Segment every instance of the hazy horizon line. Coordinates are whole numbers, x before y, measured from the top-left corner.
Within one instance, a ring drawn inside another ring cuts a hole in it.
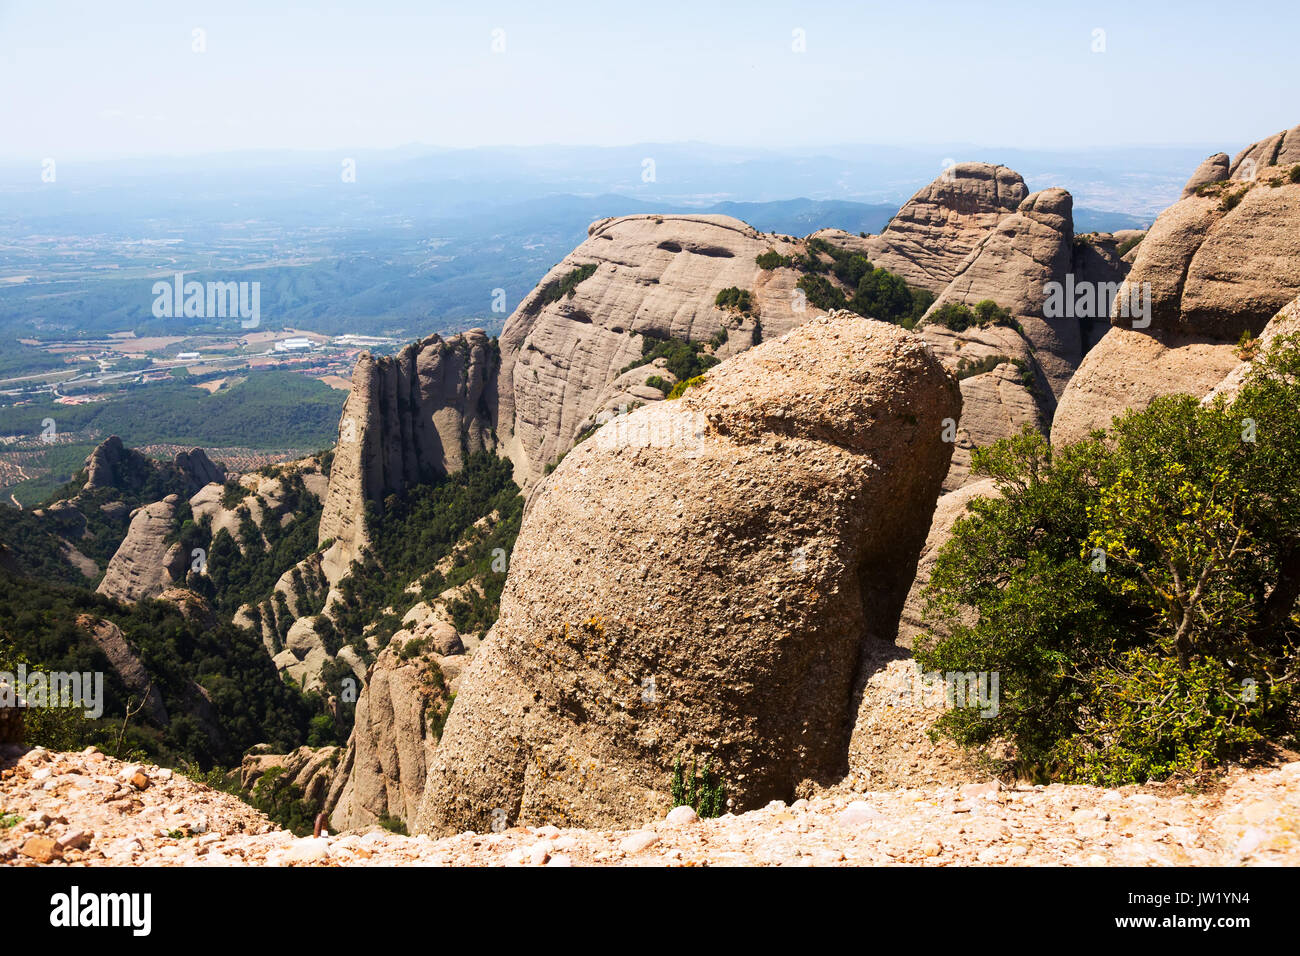
[[[1249,146],[1249,142],[1229,148],[1232,144],[1217,144],[1204,141],[1168,142],[1134,142],[1072,147],[1053,147],[949,141],[832,141],[811,145],[787,145],[779,146],[687,139],[683,140],[644,140],[607,144],[573,142],[519,143],[486,143],[470,146],[449,146],[417,141],[385,146],[346,145],[334,146],[267,146],[170,152],[141,152],[61,154],[60,161],[83,163],[249,157],[304,154],[313,156],[418,151],[441,154],[468,153],[480,151],[574,150],[613,151],[649,147],[697,147],[744,152],[780,154],[814,154],[820,151],[874,149],[909,151],[931,150],[1004,151],[1069,156],[1144,150],[1163,151],[1210,150],[1207,156],[1220,151],[1233,155]],[[0,152],[0,164],[25,164],[45,158],[49,154],[38,150],[24,153]]]

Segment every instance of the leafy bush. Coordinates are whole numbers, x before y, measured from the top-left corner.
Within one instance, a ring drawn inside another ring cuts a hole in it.
[[[973,361],[963,357],[959,360],[957,370],[957,379],[962,380],[989,372],[1006,362],[1011,361],[1007,356],[999,354],[991,354],[980,359]]]
[[[677,382],[667,394],[667,400],[674,400],[680,397],[687,390],[703,383],[706,379],[706,375],[700,375],[686,380]]]
[[[814,307],[826,311],[832,311],[846,308],[848,303],[843,291],[823,276],[817,275],[804,275],[797,281],[797,288],[804,291],[808,303]]]
[[[737,287],[729,287],[719,291],[715,299],[715,304],[718,308],[738,312],[744,315],[750,315],[753,310],[752,296],[749,290],[743,290]]]
[[[1000,705],[992,719],[966,709],[949,710],[934,729],[972,747],[1003,739],[1013,744],[1022,771],[1046,777],[1111,784],[1196,772],[1247,753],[1255,743],[1294,734],[1300,587],[1300,447],[1300,338],[1288,336],[1256,360],[1236,400],[1202,405],[1192,396],[1160,397],[1145,410],[1119,416],[1110,431],[1055,450],[1033,429],[974,453],[972,471],[995,480],[1001,496],[974,501],[939,554],[927,593],[929,633],[917,641],[917,659],[926,670],[1000,673]],[[962,608],[978,612],[972,624]]]
[[[756,262],[760,269],[769,271],[781,267],[789,267],[794,263],[790,257],[782,255],[773,250],[769,250],[756,257]]]
[[[221,506],[227,510],[233,510],[240,505],[249,492],[236,478],[230,478],[223,484],[221,499]]]
[[[92,744],[102,745],[112,738],[111,728],[108,721],[98,721],[86,716],[85,705],[71,702],[71,706],[63,706],[61,701],[50,700],[48,706],[23,708],[22,713],[24,743],[29,747],[41,746],[57,751],[81,750]],[[29,673],[40,671],[47,672],[51,669],[36,665],[12,643],[0,634],[0,673],[15,675],[20,665],[24,665]]]
[[[1057,749],[1066,777],[1105,786],[1120,786],[1131,782],[1179,776],[1193,776],[1264,740],[1258,728],[1260,712],[1243,700],[1242,686],[1224,662],[1213,657],[1190,661],[1184,668],[1174,656],[1137,647],[1120,655],[1116,664],[1100,667],[1090,675],[1081,733],[1062,742]],[[1103,748],[1093,744],[1099,740],[1106,742]]]
[[[283,766],[275,766],[267,769],[258,779],[247,801],[273,821],[300,837],[311,834],[314,830],[314,824],[317,808],[305,801],[301,789],[283,778],[286,771]]]
[[[565,297],[573,297],[579,284],[594,275],[597,268],[596,262],[577,267],[558,279],[552,280],[544,285],[540,291],[538,301],[540,305],[544,307]]]
[[[1220,199],[1220,208],[1225,212],[1231,211],[1239,204],[1249,190],[1249,186],[1233,191],[1225,192]]]
[[[1011,315],[1010,310],[999,306],[992,300],[987,299],[977,302],[973,309],[961,303],[951,302],[943,304],[929,316],[928,322],[946,327],[953,331],[960,332],[975,326],[1005,326],[1021,330],[1019,322]]]
[[[643,337],[641,358],[627,365],[621,370],[620,374],[650,363],[660,358],[664,358],[666,367],[680,381],[695,377],[718,363],[718,359],[705,352],[703,344],[696,342],[688,343],[678,339],[657,337],[647,332]]]
[[[862,315],[912,328],[933,302],[935,296],[927,290],[909,286],[902,277],[883,269],[877,269],[862,254],[839,248],[822,239],[813,239],[808,242],[809,255],[794,264],[805,273],[796,285],[805,292],[808,303],[821,310],[848,309]],[[821,273],[830,271],[838,282],[852,291],[850,295]],[[829,267],[822,261],[822,255],[831,259]]]
[[[81,711],[52,717],[68,718],[58,731],[62,749],[76,750],[94,744],[116,753],[122,736],[122,751],[139,751],[142,757],[164,765],[189,762],[205,767],[237,763],[248,747],[264,742],[284,753],[304,743],[309,719],[321,705],[320,699],[306,698],[283,683],[258,636],[229,624],[187,620],[173,604],[148,600],[126,607],[89,590],[36,578],[17,578],[0,569],[0,656],[22,657],[48,671],[104,673],[104,716],[99,721],[83,720]],[[79,619],[83,615],[115,624],[144,663],[170,717],[165,726],[154,725],[143,712],[133,716],[123,734],[124,719],[140,695],[126,687]]]

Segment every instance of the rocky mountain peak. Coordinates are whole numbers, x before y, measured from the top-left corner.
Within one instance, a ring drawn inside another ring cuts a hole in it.
[[[405,347],[396,356],[376,358],[365,352],[358,360],[340,422],[338,440],[320,524],[320,542],[334,541],[324,561],[329,581],[338,581],[365,543],[364,514],[366,502],[382,507],[383,497],[459,469],[467,455],[495,447],[496,387],[499,356],[494,342],[479,328],[445,339],[435,334]]]

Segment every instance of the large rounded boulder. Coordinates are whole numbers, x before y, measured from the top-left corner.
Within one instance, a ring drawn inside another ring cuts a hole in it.
[[[610,422],[568,455],[535,496],[516,544],[496,627],[467,672],[431,766],[416,827],[428,832],[497,828],[514,824],[633,825],[668,808],[675,762],[711,761],[737,811],[792,796],[806,781],[830,781],[845,773],[859,667],[870,642],[892,640],[949,459],[961,397],[955,381],[921,338],[885,323],[836,312],[728,360],[679,400],[657,403]]]

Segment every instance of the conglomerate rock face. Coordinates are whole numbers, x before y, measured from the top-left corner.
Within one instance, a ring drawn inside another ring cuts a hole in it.
[[[498,428],[505,453],[515,464],[517,482],[530,488],[567,449],[592,416],[637,383],[611,387],[624,368],[640,358],[645,337],[673,338],[689,342],[706,342],[726,327],[729,333],[716,354],[724,357],[748,347],[757,339],[778,337],[808,318],[822,313],[804,306],[795,292],[798,273],[792,268],[760,269],[755,258],[769,250],[787,256],[803,251],[803,243],[761,233],[741,221],[724,216],[638,215],[596,221],[589,227],[589,238],[552,269],[508,319],[502,332]],[[717,294],[728,287],[750,292],[753,306],[749,315],[718,307]]]
[[[1238,364],[1235,347],[1242,333],[1259,334],[1269,321],[1300,293],[1300,182],[1292,182],[1292,171],[1300,161],[1300,131],[1300,126],[1247,147],[1233,162],[1226,178],[1198,169],[1191,192],[1160,215],[1138,247],[1132,267],[1114,303],[1110,331],[1086,357],[1062,397],[1052,426],[1053,443],[1076,441],[1093,429],[1109,427],[1113,417],[1130,408],[1143,409],[1155,397],[1179,392],[1203,396]],[[1147,306],[1135,319],[1134,300]]]
[[[136,510],[133,514],[127,535],[110,561],[97,592],[111,598],[130,603],[156,597],[178,580],[183,580],[189,557],[182,553],[177,545],[167,540],[173,529],[176,510],[181,501],[178,495],[170,495],[164,499]]]
[[[320,524],[319,540],[334,542],[325,557],[326,576],[336,583],[365,545],[364,515],[366,503],[381,505],[385,496],[460,469],[467,455],[494,447],[495,391],[498,354],[483,330],[473,330],[445,340],[435,335],[408,346],[395,356],[377,359],[363,354],[354,371],[352,387],[341,417],[338,442]]]
[[[923,340],[893,325],[835,312],[714,368],[702,386],[608,424],[571,453],[538,492],[516,545],[496,627],[465,675],[440,745],[434,754],[417,827],[423,830],[486,829],[496,821],[607,823],[636,820],[666,807],[675,759],[711,757],[739,810],[792,795],[803,782],[836,779],[844,773],[857,673],[867,641],[891,639],[951,452],[942,430],[960,415],[959,389]]]
[[[862,242],[863,251],[875,265],[905,277],[907,283],[939,293],[955,278],[962,263],[1003,218],[1016,212],[1029,192],[1020,174],[1004,166],[982,163],[958,163],[915,194],[878,236],[867,236]]]
[[[958,268],[951,282],[939,295],[930,314],[951,301],[971,306],[987,298],[1010,310],[1035,348],[1037,361],[1055,394],[1059,394],[1083,355],[1080,321],[1075,315],[1049,316],[1045,307],[1048,300],[1047,283],[1063,282],[1073,263],[1072,197],[1063,189],[1047,189],[1024,198],[1013,215],[1002,218]]]

